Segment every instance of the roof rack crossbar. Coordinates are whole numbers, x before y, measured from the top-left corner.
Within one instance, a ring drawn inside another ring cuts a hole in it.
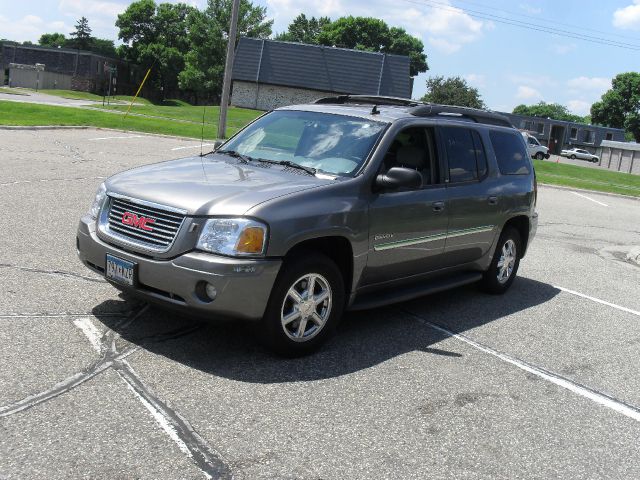
[[[411,109],[409,113],[415,116],[421,117],[446,116],[458,116],[480,123],[514,128],[512,124],[506,116],[490,111],[463,107],[432,104],[423,104]]]
[[[314,103],[319,104],[344,104],[348,103],[353,104],[382,105],[415,107],[421,104],[419,102],[408,98],[368,95],[340,95],[336,96],[325,97],[317,99]]]

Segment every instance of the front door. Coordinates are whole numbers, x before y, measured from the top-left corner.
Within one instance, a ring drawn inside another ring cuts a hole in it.
[[[444,249],[448,222],[446,188],[441,180],[439,159],[437,153],[434,130],[426,127],[411,127],[400,132],[387,153],[382,171],[397,166],[416,169],[422,174],[423,184],[420,188],[397,191],[381,191],[373,194],[370,204],[370,212],[369,251],[367,265],[362,278],[361,286],[369,286],[399,281],[440,268]]]

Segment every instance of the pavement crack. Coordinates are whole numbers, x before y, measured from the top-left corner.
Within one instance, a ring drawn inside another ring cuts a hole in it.
[[[0,263],[0,268],[9,269],[13,269],[33,273],[37,273],[49,275],[58,276],[69,278],[74,278],[96,283],[102,283],[107,284],[106,280],[96,277],[92,277],[76,273],[58,270],[49,270],[4,263]]]
[[[5,187],[24,184],[38,183],[61,182],[68,182],[82,180],[102,180],[107,177],[101,176],[93,176],[91,177],[82,177],[60,178],[47,179],[25,180],[16,180],[16,181],[0,183],[0,187]]]
[[[113,368],[154,417],[159,424],[184,453],[191,458],[196,465],[208,478],[223,479],[229,479],[234,478],[228,466],[222,459],[220,455],[212,450],[203,439],[181,415],[169,407],[148,389],[131,366],[124,360],[114,362]]]
[[[0,319],[25,318],[55,318],[78,317],[82,317],[98,315],[102,317],[125,317],[130,313],[125,311],[126,312],[106,312],[94,313],[88,312],[82,313],[60,312],[36,312],[32,313],[24,312],[0,314]]]
[[[91,365],[84,370],[68,377],[47,390],[29,396],[16,402],[0,407],[0,418],[6,417],[13,414],[27,410],[35,406],[55,398],[63,394],[68,392],[98,375],[111,367],[116,360],[122,360],[141,348],[135,347],[127,350],[114,357],[111,355],[106,355],[97,362]]]

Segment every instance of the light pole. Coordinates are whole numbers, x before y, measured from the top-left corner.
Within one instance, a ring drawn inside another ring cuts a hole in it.
[[[218,132],[218,138],[226,138],[226,124],[231,84],[231,80],[236,40],[238,19],[240,0],[233,0],[227,50],[223,86],[221,99]]]

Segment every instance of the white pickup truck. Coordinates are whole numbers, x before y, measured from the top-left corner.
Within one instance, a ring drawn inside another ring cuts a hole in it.
[[[528,152],[531,157],[540,160],[547,159],[551,156],[548,151],[548,148],[540,144],[536,137],[531,135],[526,132],[522,132],[523,137],[524,137],[527,144]]]

